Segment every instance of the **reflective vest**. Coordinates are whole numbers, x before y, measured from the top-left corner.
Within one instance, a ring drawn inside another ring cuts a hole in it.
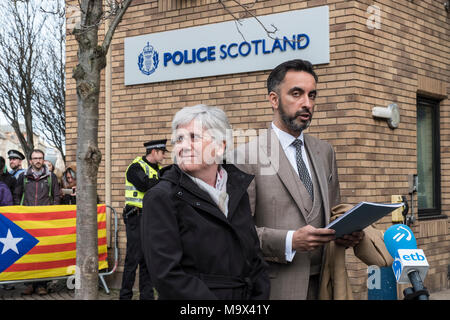
[[[125,197],[125,204],[137,207],[142,208],[143,199],[145,194],[145,192],[138,191],[133,184],[127,180],[126,176]],[[158,172],[154,169],[144,161],[143,162],[142,157],[136,157],[133,161],[128,167],[126,171],[126,174],[131,165],[138,162],[143,169],[146,175],[150,178],[157,178]],[[158,168],[161,169],[161,167],[158,163]]]

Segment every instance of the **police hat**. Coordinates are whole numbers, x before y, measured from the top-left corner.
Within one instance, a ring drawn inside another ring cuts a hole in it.
[[[155,140],[149,141],[145,143],[144,144],[147,150],[155,149],[159,149],[165,151],[169,151],[166,149],[166,145],[167,139],[162,139],[160,140]]]
[[[25,158],[25,157],[20,151],[12,149],[7,152],[8,156],[9,159],[14,158],[21,159],[19,160],[24,160]]]

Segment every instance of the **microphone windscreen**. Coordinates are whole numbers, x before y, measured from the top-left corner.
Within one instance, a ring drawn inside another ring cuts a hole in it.
[[[398,249],[417,249],[417,242],[411,229],[407,226],[403,224],[395,224],[386,230],[384,234],[384,242],[388,251],[394,259]]]

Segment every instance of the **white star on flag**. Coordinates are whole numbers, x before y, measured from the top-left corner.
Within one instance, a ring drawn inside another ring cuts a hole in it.
[[[17,243],[18,243],[24,238],[14,238],[12,234],[10,229],[9,228],[7,234],[6,238],[0,238],[0,242],[4,244],[1,254],[3,254],[9,250],[11,250],[18,254],[19,254],[19,252],[17,248]]]

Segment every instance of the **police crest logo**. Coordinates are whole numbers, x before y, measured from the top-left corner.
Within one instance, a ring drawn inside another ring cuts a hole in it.
[[[138,65],[139,69],[142,73],[146,75],[150,75],[157,69],[159,61],[159,56],[157,51],[152,47],[148,41],[147,44],[143,49],[143,51],[139,54],[138,61]]]

